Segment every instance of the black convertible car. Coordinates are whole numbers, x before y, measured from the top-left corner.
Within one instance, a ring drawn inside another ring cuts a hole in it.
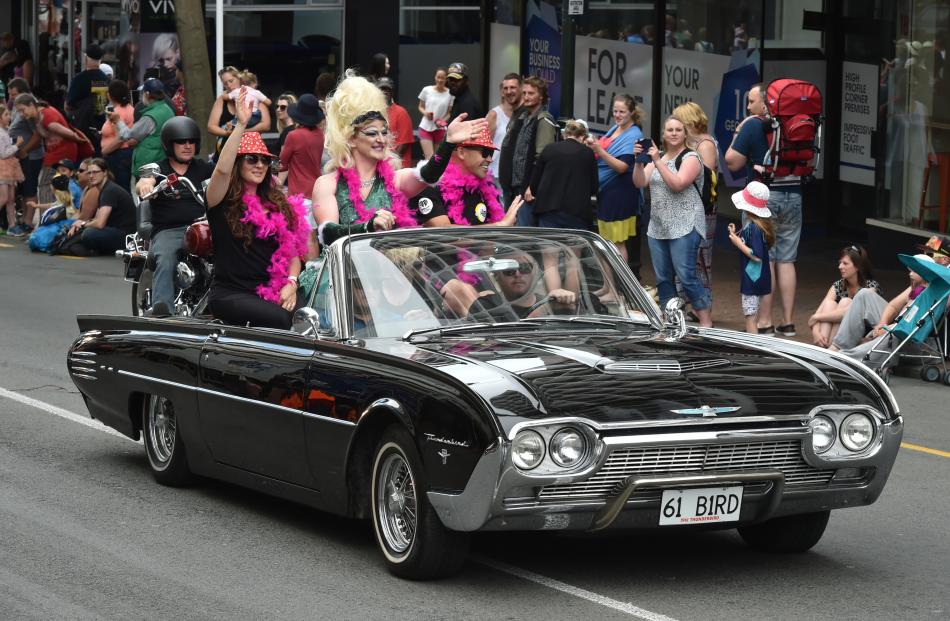
[[[447,575],[463,566],[470,532],[482,530],[572,530],[680,528],[736,528],[749,544],[768,551],[805,551],[820,540],[832,509],[870,505],[881,493],[899,448],[903,422],[890,390],[867,367],[831,352],[770,337],[687,326],[676,299],[662,314],[607,242],[596,235],[555,229],[475,228],[400,231],[353,236],[331,245],[292,331],[233,326],[207,319],[79,316],[80,335],[68,352],[68,368],[93,417],[133,438],[143,437],[149,465],[160,484],[182,485],[193,473],[232,482],[339,514],[371,518],[380,548],[392,572],[412,579]]]

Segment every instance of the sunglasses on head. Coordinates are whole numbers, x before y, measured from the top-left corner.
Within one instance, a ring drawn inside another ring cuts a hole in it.
[[[367,137],[371,139],[375,139],[381,136],[385,138],[389,136],[390,132],[388,129],[379,130],[373,129],[367,130],[360,130],[360,133]]]
[[[481,147],[467,146],[464,148],[474,151],[479,152],[483,158],[488,158],[494,156],[494,149],[489,147]]]
[[[849,246],[849,250],[850,250],[860,255],[862,252],[862,248],[861,250],[860,246],[856,245],[852,244],[854,245]]]
[[[510,277],[514,276],[517,272],[523,274],[529,274],[533,272],[533,264],[525,262],[527,263],[520,263],[517,269],[506,270],[502,270],[501,273],[503,276]]]
[[[197,144],[197,140],[193,139],[178,139],[171,141],[176,145],[193,145]]]
[[[273,158],[264,155],[252,154],[247,154],[242,156],[245,163],[252,166],[256,165],[260,163],[266,166],[269,166]]]

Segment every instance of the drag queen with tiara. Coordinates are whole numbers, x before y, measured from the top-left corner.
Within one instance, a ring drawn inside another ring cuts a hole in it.
[[[353,76],[342,80],[332,94],[326,106],[326,146],[331,158],[327,166],[328,172],[316,180],[313,191],[313,207],[321,244],[327,246],[337,239],[350,234],[416,226],[416,221],[408,206],[408,200],[439,180],[448,165],[455,146],[459,143],[476,138],[488,124],[484,119],[465,121],[465,115],[460,115],[448,126],[446,138],[430,160],[422,162],[415,168],[397,170],[398,160],[391,149],[386,100],[382,92],[365,78]]]

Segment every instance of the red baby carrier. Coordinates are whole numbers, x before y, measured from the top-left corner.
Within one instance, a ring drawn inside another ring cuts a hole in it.
[[[822,98],[819,89],[811,83],[793,79],[778,79],[767,85],[765,102],[770,116],[765,119],[767,140],[770,146],[763,163],[765,169],[762,175],[766,184],[776,178],[799,176],[804,182],[811,179],[820,157]]]

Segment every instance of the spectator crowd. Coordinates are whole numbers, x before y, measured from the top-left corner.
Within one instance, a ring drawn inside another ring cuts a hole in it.
[[[14,77],[3,84],[8,99],[0,117],[0,227],[7,236],[28,238],[32,250],[106,255],[125,247],[125,237],[137,228],[133,194],[145,196],[155,185],[138,179],[140,166],[159,163],[163,174],[185,175],[197,185],[210,179],[215,203],[207,205],[216,247],[239,264],[244,260],[240,243],[219,243],[222,236],[234,235],[249,249],[267,254],[239,223],[262,217],[257,203],[274,205],[285,217],[288,241],[305,224],[307,257],[342,234],[410,226],[512,225],[597,230],[640,277],[642,241],[646,236],[660,305],[678,296],[688,301],[693,318],[705,327],[714,325],[712,273],[720,161],[750,182],[731,197],[742,218],[727,228],[742,273],[738,302],[749,332],[793,337],[797,257],[802,224],[801,178],[788,178],[762,183],[756,167],[768,150],[764,127],[764,86],[755,84],[747,94],[748,117],[738,126],[729,145],[719,145],[709,132],[707,113],[693,101],[678,106],[662,123],[659,137],[645,137],[634,93],[617,93],[611,105],[613,124],[603,136],[593,136],[581,118],[560,123],[549,113],[546,81],[508,73],[499,84],[497,104],[486,111],[470,88],[468,68],[458,61],[433,70],[433,83],[421,89],[416,102],[400,104],[388,57],[378,53],[366,78],[349,71],[340,82],[321,74],[314,93],[266,95],[253,72],[229,66],[217,72],[221,88],[205,124],[214,141],[210,164],[200,161],[200,132],[189,118],[180,71],[172,91],[157,77],[147,77],[135,92],[113,77],[96,44],[84,50],[84,69],[69,83],[62,110],[33,94],[27,78]],[[878,334],[919,292],[924,283],[912,272],[908,289],[889,301],[873,276],[867,250],[855,245],[841,250],[837,266],[840,274],[807,322],[815,345],[850,352]],[[283,325],[286,315],[248,301],[247,281],[238,270],[224,268],[215,302],[221,315],[251,314],[267,324]],[[155,246],[167,255],[180,247],[185,225],[205,212],[190,207],[181,219],[162,224]],[[666,34],[670,45],[710,51],[701,29],[695,38],[686,24],[670,22]],[[944,265],[950,256],[947,240],[936,236],[923,252]],[[271,301],[290,311],[296,302],[280,283],[271,283]],[[747,44],[743,24],[736,24],[731,48]],[[648,42],[654,34],[647,28],[623,36]],[[301,275],[300,263],[287,261],[293,281]],[[780,321],[773,323],[773,297],[780,298]],[[275,131],[274,153],[260,136]],[[162,300],[172,299],[173,290],[156,286]],[[253,202],[240,189],[257,188]]]

